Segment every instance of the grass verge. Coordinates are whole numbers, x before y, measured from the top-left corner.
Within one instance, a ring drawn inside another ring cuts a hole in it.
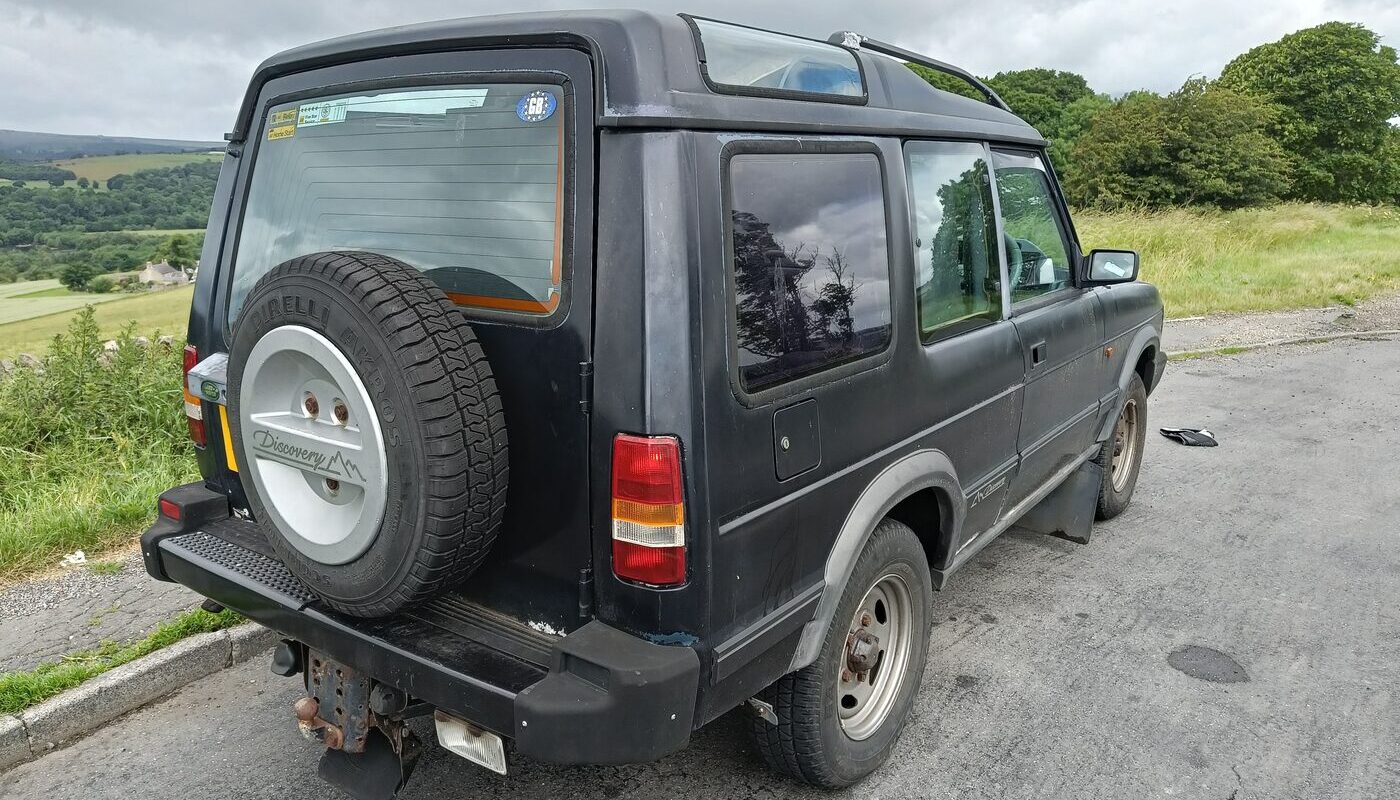
[[[1158,212],[1081,212],[1074,216],[1083,246],[1087,249],[1123,247],[1139,250],[1143,258],[1142,277],[1161,289],[1168,317],[1354,304],[1374,295],[1400,289],[1400,208],[1311,204],[1286,204],[1273,207],[1229,212],[1181,209]]]
[[[225,610],[216,614],[197,609],[159,626],[144,638],[128,644],[106,643],[99,648],[67,655],[57,662],[43,664],[31,670],[0,674],[0,713],[15,714],[110,670],[196,634],[226,629],[242,621],[242,617],[233,611]]]
[[[136,345],[131,327],[117,336],[118,348],[107,354],[93,308],[84,309],[55,341],[40,368],[19,368],[0,376],[0,585],[57,564],[63,554],[81,549],[91,555],[125,544],[154,517],[155,497],[166,488],[193,480],[198,474],[182,416],[181,346]]]

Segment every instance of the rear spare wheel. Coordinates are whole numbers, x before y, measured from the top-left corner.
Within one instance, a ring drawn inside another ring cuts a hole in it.
[[[358,616],[380,616],[425,599],[461,581],[480,565],[500,527],[508,480],[506,431],[500,399],[485,355],[462,314],[430,280],[405,263],[369,252],[338,252],[301,255],[263,275],[248,296],[233,334],[230,356],[229,405],[233,444],[253,516],[289,569],[332,607]]]

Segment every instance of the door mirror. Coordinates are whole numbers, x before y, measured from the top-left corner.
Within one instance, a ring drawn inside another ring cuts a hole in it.
[[[1107,285],[1136,281],[1139,267],[1139,255],[1136,251],[1116,250],[1095,250],[1090,253],[1088,260],[1087,280],[1090,285]]]

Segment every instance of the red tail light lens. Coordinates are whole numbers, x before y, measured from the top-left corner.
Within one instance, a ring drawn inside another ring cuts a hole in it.
[[[180,521],[182,514],[180,506],[168,499],[161,498],[158,502],[160,515],[176,522]]]
[[[619,578],[655,586],[677,585],[685,582],[686,564],[683,489],[679,442],[672,436],[647,437],[620,434],[614,439],[612,481],[613,571]]]
[[[190,371],[200,362],[196,346],[186,344],[183,353],[183,370],[182,375],[184,407],[190,437],[197,447],[204,447],[207,443],[205,424],[202,415],[202,407],[200,399],[191,392],[188,384]]]

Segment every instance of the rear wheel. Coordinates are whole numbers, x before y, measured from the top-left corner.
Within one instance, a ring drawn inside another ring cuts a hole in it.
[[[1109,439],[1104,443],[1097,460],[1103,474],[1096,512],[1098,520],[1111,519],[1124,511],[1132,499],[1140,469],[1147,425],[1147,394],[1141,378],[1134,373],[1130,381],[1126,398]]]
[[[760,753],[772,768],[819,787],[834,788],[851,785],[879,767],[887,758],[908,717],[921,680],[928,649],[929,609],[932,591],[929,568],[921,545],[909,527],[888,518],[879,524],[855,565],[815,663],[782,678],[759,696],[773,707],[777,724],[755,717],[751,727]]]

